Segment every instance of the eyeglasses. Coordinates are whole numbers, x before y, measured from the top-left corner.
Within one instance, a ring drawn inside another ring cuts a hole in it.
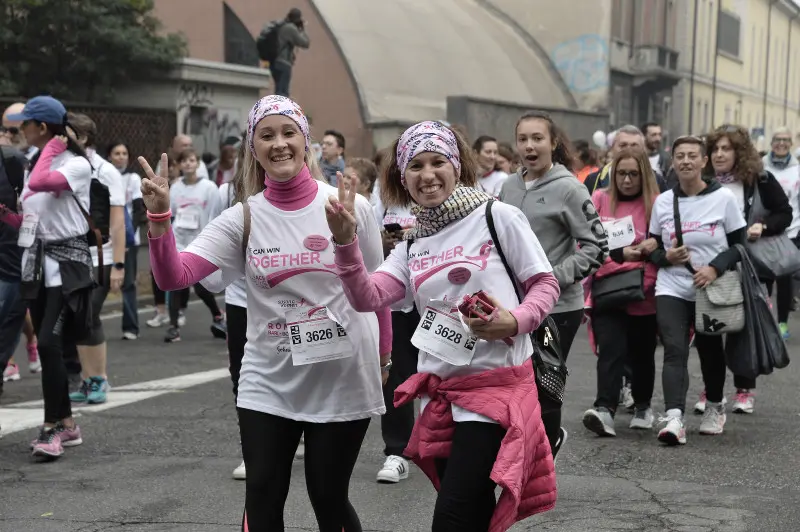
[[[630,178],[631,180],[636,179],[637,179],[642,176],[638,170],[627,171],[625,170],[617,170],[616,175],[624,179],[626,178]]]
[[[20,130],[19,128],[15,127],[10,127],[0,126],[0,134],[6,134],[6,133],[13,136],[19,134]]]
[[[774,138],[772,142],[775,143],[779,143],[790,144],[792,143],[792,139],[790,138]]]

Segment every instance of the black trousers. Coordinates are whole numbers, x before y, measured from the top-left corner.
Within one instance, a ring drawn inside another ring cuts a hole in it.
[[[37,335],[39,356],[42,367],[42,388],[44,403],[44,423],[54,423],[72,416],[71,406],[68,389],[68,379],[63,357],[65,337],[71,326],[71,314],[66,307],[61,286],[46,288],[43,284],[36,298],[30,302],[30,309],[33,326]],[[69,340],[73,345],[75,341]]]
[[[584,313],[583,308],[579,310],[551,314],[558,328],[564,360],[568,357],[572,344],[577,333],[580,328]],[[543,413],[542,418],[551,448],[553,448],[559,437],[559,431],[561,424],[561,409]]]
[[[179,311],[187,305],[183,301],[188,301],[190,289],[188,287],[184,289],[172,292],[169,299],[169,310],[170,322],[172,327],[178,327]],[[194,287],[195,294],[202,300],[209,309],[214,318],[221,315],[221,312],[213,294],[198,282]]]
[[[449,459],[436,459],[437,472],[441,482],[433,517],[432,532],[487,532],[496,505],[495,490],[496,484],[491,480],[490,475],[506,431],[499,424],[474,421],[456,423]]]
[[[302,422],[238,407],[243,456],[247,472],[246,485],[246,516],[249,532],[284,532],[284,507],[289,490],[295,451],[302,435],[305,443],[305,476],[309,498],[321,532],[362,532],[361,524],[348,496],[350,478],[370,422],[369,418],[346,422],[320,423]]]
[[[414,422],[414,406],[413,401],[398,408],[394,407],[393,399],[396,388],[417,372],[418,349],[412,345],[410,340],[420,320],[419,312],[415,309],[408,313],[398,312],[392,312],[392,327],[393,333],[392,356],[392,365],[387,382],[383,389],[386,412],[381,418],[381,431],[385,447],[384,452],[386,456],[394,455],[402,456],[412,433]]]
[[[246,341],[247,323],[247,308],[230,304],[226,304],[227,327],[227,341],[229,360],[229,369],[233,387],[233,392],[236,399],[238,396],[238,386],[239,378]]]
[[[608,408],[612,413],[616,411],[618,404],[625,364],[630,363],[632,375],[632,391],[637,409],[649,408],[654,390],[657,323],[655,315],[636,316],[627,314],[624,310],[607,310],[592,313],[592,326],[598,347],[597,370],[597,395],[594,406]]]
[[[154,298],[154,305],[162,305],[166,304],[166,293],[160,289],[155,281],[153,274],[151,269],[151,280],[152,290]]]
[[[664,359],[662,371],[662,384],[666,410],[679,409],[684,413],[689,383],[688,360],[690,351],[689,346],[689,333],[695,317],[695,302],[671,296],[656,296],[657,320],[664,348]],[[726,366],[722,336],[712,336],[696,333],[695,344],[700,359],[701,369],[708,402],[722,402],[726,371]]]

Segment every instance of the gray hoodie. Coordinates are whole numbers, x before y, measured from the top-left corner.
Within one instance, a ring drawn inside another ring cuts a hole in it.
[[[500,192],[500,200],[520,208],[527,217],[550,262],[561,289],[561,294],[553,313],[581,310],[584,306],[582,280],[590,275],[602,265],[608,253],[607,235],[586,188],[574,175],[561,164],[555,164],[544,176],[526,183],[519,172],[508,177]]]

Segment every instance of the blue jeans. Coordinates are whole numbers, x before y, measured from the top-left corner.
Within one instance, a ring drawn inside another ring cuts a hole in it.
[[[5,369],[8,360],[13,356],[19,341],[27,310],[25,303],[20,297],[20,281],[7,281],[0,279],[0,369]]]
[[[274,83],[274,94],[282,96],[289,97],[289,90],[293,66],[283,62],[276,61],[270,65],[270,70]]]
[[[137,278],[137,262],[138,246],[131,246],[126,250],[125,259],[125,274],[122,288],[123,306],[122,328],[123,332],[130,332],[139,335],[138,311],[137,290],[136,280]]]

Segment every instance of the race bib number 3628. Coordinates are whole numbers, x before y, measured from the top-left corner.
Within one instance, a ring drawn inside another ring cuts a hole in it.
[[[462,366],[469,365],[473,357],[478,339],[465,330],[458,316],[451,313],[452,307],[451,303],[442,301],[431,301],[422,314],[422,318],[411,340],[412,344],[419,349],[443,361],[456,366]]]

